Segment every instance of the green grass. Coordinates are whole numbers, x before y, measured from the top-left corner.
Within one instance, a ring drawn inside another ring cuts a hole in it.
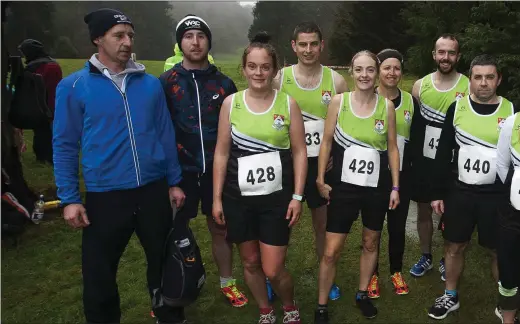
[[[82,323],[81,232],[67,227],[59,215],[49,215],[49,219],[38,226],[31,226],[23,236],[18,247],[2,246],[2,323]],[[441,255],[442,238],[435,232],[434,245],[435,269],[423,278],[413,279],[406,273],[416,260],[419,251],[417,241],[408,238],[404,261],[404,273],[410,287],[410,294],[406,296],[397,296],[393,294],[388,272],[387,233],[383,231],[383,243],[381,259],[381,298],[375,302],[379,310],[378,318],[369,321],[362,318],[355,306],[354,297],[358,284],[360,245],[360,224],[358,220],[354,226],[338,266],[337,282],[342,290],[343,298],[330,304],[332,323],[438,323],[427,318],[427,310],[442,291],[444,286],[436,269]],[[187,316],[191,323],[257,323],[257,308],[242,279],[242,269],[235,249],[234,274],[250,299],[250,305],[242,309],[232,309],[223,298],[218,290],[219,284],[218,272],[211,256],[210,240],[203,217],[197,217],[193,223],[193,228],[202,252],[209,278],[199,300],[187,309]],[[473,242],[468,251],[465,272],[460,283],[460,293],[461,309],[442,323],[498,323],[493,313],[496,297],[496,290],[489,267],[489,259],[485,252]],[[288,254],[287,264],[296,284],[296,299],[301,308],[303,323],[312,323],[314,310],[317,300],[317,263],[314,256],[312,225],[309,212],[306,206],[301,221],[294,229]],[[122,323],[155,323],[149,316],[150,306],[146,288],[144,253],[134,235],[121,260],[118,275],[118,284],[121,297]],[[36,191],[51,193],[54,189],[54,180],[51,168],[37,164],[31,149],[32,143],[32,133],[27,131],[25,137],[29,149],[23,156],[24,171],[28,182]],[[244,87],[243,79],[238,76],[238,61],[221,65],[222,71],[238,81],[239,89]],[[84,60],[60,60],[65,76],[84,65]],[[162,62],[145,62],[148,70],[158,76],[162,70]],[[409,79],[404,82],[403,88],[411,87],[413,80]],[[277,311],[280,316],[280,304],[276,302]]]

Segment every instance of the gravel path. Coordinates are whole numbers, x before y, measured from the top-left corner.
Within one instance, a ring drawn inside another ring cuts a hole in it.
[[[418,238],[417,227],[417,204],[413,201],[411,201],[410,204],[408,216],[407,220],[406,229],[407,234],[411,236],[411,237]],[[434,222],[434,233],[435,233],[439,222],[439,218],[441,218],[436,214],[435,213],[433,218]]]

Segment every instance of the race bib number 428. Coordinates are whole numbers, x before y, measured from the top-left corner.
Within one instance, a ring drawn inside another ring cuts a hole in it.
[[[268,153],[257,154],[245,157],[238,158],[238,181],[242,196],[253,196],[266,195],[282,189],[282,166],[279,152],[270,152]]]
[[[344,154],[342,170],[341,181],[348,183],[365,187],[377,187],[379,178],[380,164],[380,159],[379,152],[374,149],[353,145],[345,150]]]
[[[314,121],[308,121],[304,123],[305,131],[305,140],[307,148],[307,157],[317,157],[319,154],[320,147],[323,136],[324,128],[324,120],[318,120]]]

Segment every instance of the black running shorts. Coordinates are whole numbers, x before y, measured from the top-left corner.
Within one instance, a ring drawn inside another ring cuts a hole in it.
[[[238,244],[249,241],[259,241],[265,244],[276,246],[288,246],[290,234],[289,222],[286,218],[289,202],[288,200],[284,203],[275,204],[257,203],[248,202],[250,199],[235,199],[224,196],[222,201],[223,207],[223,211],[227,227],[227,241]]]
[[[318,175],[318,157],[312,157],[308,159],[308,169],[306,181],[305,188],[304,192],[308,208],[313,209],[319,208],[319,207],[327,205],[328,201],[326,199],[322,198],[320,194],[316,184],[316,180]]]
[[[363,226],[374,231],[381,231],[383,227],[385,216],[388,210],[389,204],[390,191],[373,188],[362,187],[356,186],[357,190],[350,190],[347,192],[342,192],[339,188],[335,188],[330,192],[331,196],[330,203],[328,207],[326,231],[333,233],[340,233],[344,234],[349,233],[354,221],[356,221],[360,211],[362,219]]]
[[[176,217],[188,220],[196,217],[199,212],[199,201],[201,204],[201,213],[207,216],[212,216],[213,192],[213,187],[212,172],[210,171],[200,175],[197,172],[183,172],[181,181],[179,187],[183,190],[186,197],[183,207],[178,212]]]
[[[455,243],[464,243],[470,241],[475,227],[477,225],[479,245],[491,249],[496,249],[498,217],[497,216],[499,204],[502,201],[501,196],[493,193],[479,193],[462,190],[457,187],[453,187],[448,194],[444,202],[444,213],[442,218],[443,224],[443,236],[445,240]]]

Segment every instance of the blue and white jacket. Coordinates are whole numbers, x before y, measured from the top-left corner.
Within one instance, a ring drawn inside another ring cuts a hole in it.
[[[57,88],[55,115],[53,128],[54,170],[59,199],[65,204],[81,203],[79,188],[79,154],[81,149],[81,165],[86,190],[90,192],[102,192],[139,187],[165,177],[171,187],[177,184],[181,181],[181,169],[178,160],[174,127],[168,110],[164,93],[159,80],[154,76],[144,72],[144,66],[130,61],[132,67],[115,76],[106,69],[99,70],[99,61],[91,59],[82,69],[61,80]],[[120,78],[126,72],[121,82]]]

